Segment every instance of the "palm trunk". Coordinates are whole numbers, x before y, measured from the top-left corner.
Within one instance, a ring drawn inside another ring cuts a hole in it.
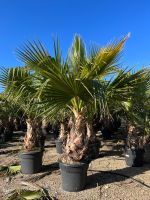
[[[61,122],[60,125],[60,130],[59,139],[63,141],[63,139],[64,139],[66,134],[65,133],[65,127],[64,123]]]
[[[128,134],[127,141],[127,145],[129,148],[142,149],[143,149],[146,142],[146,138],[143,133],[143,135],[138,135],[138,128],[135,126],[129,123],[128,126]]]
[[[44,119],[42,122],[42,132],[45,137],[48,133],[47,130],[48,124],[47,120]]]
[[[9,135],[12,135],[14,130],[14,126],[12,117],[8,117],[10,118],[4,121],[3,122],[5,129],[5,133]]]
[[[84,115],[81,113],[77,113],[75,116],[74,123],[72,120],[70,132],[67,136],[67,140],[65,148],[65,152],[63,156],[62,157],[62,161],[68,163],[79,162],[83,160],[88,156],[86,154],[88,150],[89,139],[90,140],[93,134],[92,125],[86,122]]]
[[[24,139],[24,146],[23,144],[24,149],[29,151],[34,149],[38,147],[40,147],[40,143],[39,141],[42,134],[42,127],[41,129],[42,124],[41,121],[39,121],[32,119],[28,119],[26,120],[27,126],[27,132]]]
[[[93,127],[91,122],[89,120],[87,123],[86,121],[87,135],[88,139],[92,141],[92,140],[96,139],[93,137],[95,136],[93,132]]]
[[[20,121],[19,117],[17,117],[13,120],[15,131],[19,131],[21,126],[20,125]]]

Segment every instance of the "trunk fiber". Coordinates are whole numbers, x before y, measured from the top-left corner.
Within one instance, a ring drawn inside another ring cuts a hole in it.
[[[33,150],[35,148],[40,147],[39,142],[40,139],[42,134],[42,123],[36,120],[28,119],[26,120],[27,126],[27,132],[24,139],[24,144],[23,146],[25,150]]]

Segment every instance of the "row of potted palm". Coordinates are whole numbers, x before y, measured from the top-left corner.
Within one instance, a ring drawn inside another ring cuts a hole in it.
[[[147,82],[143,83],[142,84],[138,90],[138,91],[130,103],[130,107],[127,118],[128,118],[128,134],[127,143],[126,148],[127,146],[126,158],[127,164],[130,166],[141,166],[145,163],[143,162],[148,162],[150,161],[149,156],[150,158],[149,144],[150,146],[150,109],[149,104],[150,98],[149,87],[149,85],[150,87],[149,80]]]
[[[35,92],[36,94],[36,89],[34,86],[35,83],[29,72],[26,68],[22,68],[16,67],[17,68],[3,69],[2,68],[2,72],[1,81],[5,87],[5,97],[9,103],[16,104],[19,109],[23,111],[26,121],[27,131],[24,138],[24,141],[20,156],[21,160],[21,167],[23,173],[35,173],[40,171],[41,169],[43,146],[44,148],[44,132],[42,126],[42,118],[37,116],[39,112],[40,114],[40,106],[36,105],[38,99],[34,98]]]
[[[1,143],[3,143],[10,140],[12,138],[14,127],[14,120],[17,115],[20,115],[20,112],[18,112],[18,107],[16,105],[12,104],[9,103],[11,102],[8,102],[4,94],[0,94],[0,139]]]
[[[21,154],[22,164],[22,171],[25,173],[34,173],[39,171],[40,167],[35,170],[36,166],[41,166],[42,148],[39,142],[42,135],[42,122],[44,119],[49,120],[62,116],[62,112],[68,114],[66,121],[61,120],[60,137],[63,141],[62,153],[59,161],[59,165],[61,170],[62,184],[62,188],[66,191],[77,191],[82,190],[85,186],[88,166],[92,159],[91,154],[91,146],[95,141],[95,135],[92,124],[93,116],[98,112],[100,117],[106,122],[112,119],[112,115],[116,113],[128,113],[130,109],[130,104],[131,100],[136,93],[136,89],[141,87],[142,84],[148,81],[148,70],[144,69],[134,72],[120,68],[118,60],[123,47],[128,37],[128,36],[114,43],[101,48],[92,46],[88,53],[84,43],[80,36],[75,35],[73,42],[66,59],[62,59],[60,47],[58,41],[54,42],[54,55],[49,54],[47,49],[39,42],[27,43],[21,49],[17,49],[17,57],[24,63],[24,67],[7,69],[2,69],[3,73],[0,78],[0,82],[5,86],[5,91],[9,99],[13,101],[23,109],[27,117],[27,132],[24,141],[24,153]],[[27,160],[29,160],[30,166],[27,166]],[[65,128],[67,122],[67,130]],[[33,156],[35,160],[33,163]]]

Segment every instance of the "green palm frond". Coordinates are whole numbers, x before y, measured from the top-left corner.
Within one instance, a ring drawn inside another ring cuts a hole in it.
[[[56,40],[55,38],[53,44],[54,48],[54,52],[55,56],[54,56],[57,64],[59,65],[62,61],[61,52],[60,45],[60,43],[57,37]]]
[[[33,43],[29,42],[25,44],[21,48],[17,49],[19,48],[16,49],[16,53],[19,59],[28,66],[28,65],[32,63],[34,65],[36,65],[40,63],[47,57],[49,57],[49,53],[48,52],[44,46],[44,45],[39,42],[41,41],[36,42],[34,41]]]
[[[6,93],[2,93],[0,96],[0,119],[5,120],[9,118],[10,117],[16,117],[21,114],[21,110],[20,110],[19,106],[18,106],[12,102],[9,101],[7,97],[8,96],[4,94]]]
[[[42,199],[44,200],[45,194],[40,190],[29,190],[24,189],[20,190],[14,190],[11,195],[7,198],[4,200],[36,200],[34,199],[38,200],[42,200]]]
[[[77,75],[79,75],[80,72],[83,66],[86,62],[86,55],[87,57],[86,48],[84,42],[81,38],[80,36],[76,35],[75,34],[71,48],[69,49],[68,58],[68,63],[70,68],[72,72],[73,73]]]
[[[34,70],[39,73],[42,77],[44,77],[48,78],[49,73],[54,73],[52,74],[59,73],[61,69],[67,71],[67,66],[65,63],[61,65],[61,61],[63,63],[62,59],[61,58],[61,52],[58,39],[56,40],[54,40],[54,57],[51,56],[48,52],[48,51],[41,42],[37,41],[31,42],[29,42],[23,45],[23,47],[17,49],[16,52],[18,59],[22,61],[28,68]]]
[[[19,165],[12,164],[14,165],[4,166],[0,166],[0,174],[7,175],[14,175],[20,172],[21,170],[21,166]]]
[[[85,68],[84,67],[81,73],[83,78],[84,77],[85,77],[89,79],[104,77],[105,76],[115,72],[119,70],[117,70],[118,65],[118,61],[120,57],[120,54],[122,50],[123,46],[127,39],[128,39],[129,35],[126,36],[126,37],[119,41],[111,44],[105,47],[101,48],[96,47],[92,47],[91,54],[89,57],[90,58],[88,63]]]
[[[31,74],[27,67],[17,67],[15,68],[11,68],[7,69],[1,68],[0,70],[4,73],[1,73],[0,78],[0,83],[4,85],[5,87],[5,97],[9,103],[16,105],[19,109],[17,110],[23,110],[25,114],[26,114],[29,116],[36,117],[40,111],[40,107],[37,102],[41,101],[35,97],[35,95],[37,91],[36,85],[38,85],[39,80],[33,76],[33,71]]]

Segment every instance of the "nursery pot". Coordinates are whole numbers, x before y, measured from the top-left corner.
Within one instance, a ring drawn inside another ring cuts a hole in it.
[[[112,138],[112,132],[109,128],[105,127],[105,128],[101,130],[102,135],[104,140],[108,140]]]
[[[3,137],[5,142],[6,142],[12,139],[12,134],[7,132],[4,133],[4,137]]]
[[[43,151],[45,146],[45,141],[46,137],[44,136],[42,136],[39,140],[39,146]]]
[[[42,161],[43,151],[37,150],[38,151],[34,151],[24,152],[20,154],[21,164],[21,172],[24,174],[32,174],[40,172],[40,171],[42,167]]]
[[[91,148],[92,159],[94,159],[98,158],[99,154],[100,142],[101,141],[97,140],[93,142],[89,145],[90,150]]]
[[[62,154],[63,153],[62,149],[63,141],[59,139],[55,140],[56,147],[56,151],[58,154]]]
[[[6,141],[8,141],[12,139],[13,134],[13,130],[4,130],[5,140]]]
[[[144,149],[132,149],[128,148],[125,153],[125,160],[127,165],[131,167],[141,167],[143,165],[144,161]]]
[[[6,142],[6,136],[3,132],[1,135],[1,142],[4,143]]]
[[[61,172],[61,176],[62,188],[64,191],[73,192],[80,191],[84,189],[86,184],[87,174],[88,164],[84,163],[74,164],[65,164],[60,162],[59,164]]]
[[[150,143],[149,143],[145,145],[144,148],[145,152],[144,157],[144,162],[146,163],[150,163]]]

